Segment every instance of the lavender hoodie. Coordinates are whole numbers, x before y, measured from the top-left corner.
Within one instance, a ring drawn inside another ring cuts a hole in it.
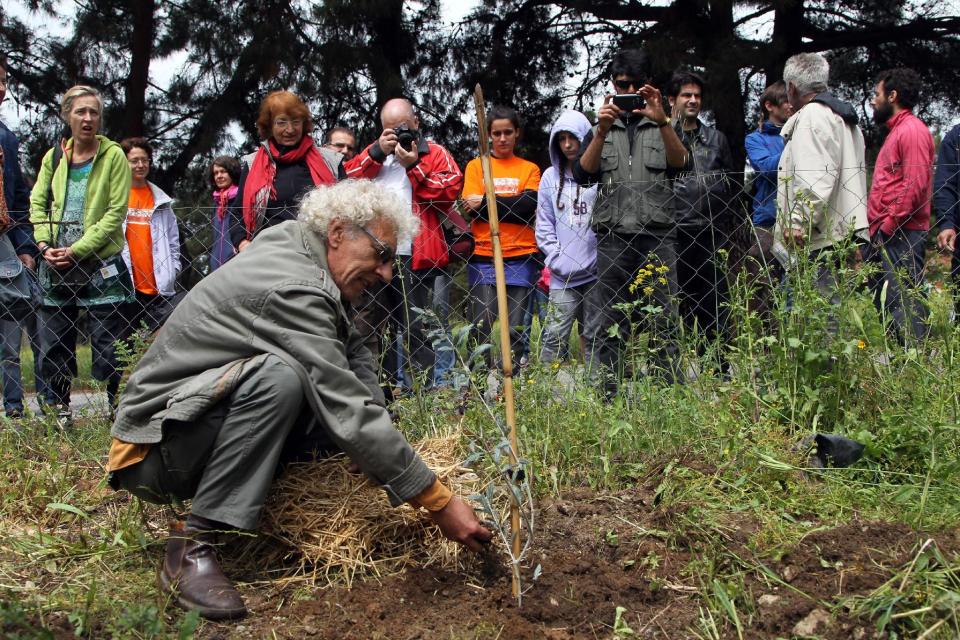
[[[551,289],[562,289],[586,284],[597,279],[597,241],[590,224],[592,211],[597,193],[596,186],[586,188],[579,186],[573,178],[571,170],[571,162],[567,161],[561,178],[561,163],[564,159],[557,140],[559,133],[565,131],[573,133],[581,142],[592,127],[586,117],[578,111],[569,110],[562,113],[551,129],[549,150],[552,166],[543,173],[539,186],[536,222],[536,239],[539,247],[545,256],[545,262],[551,273],[550,284]]]

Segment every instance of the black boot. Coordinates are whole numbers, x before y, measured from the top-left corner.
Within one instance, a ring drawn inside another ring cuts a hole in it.
[[[197,610],[202,617],[213,620],[222,620],[243,617],[247,611],[239,594],[228,578],[224,575],[218,563],[214,546],[216,530],[226,528],[216,523],[191,514],[182,530],[172,529],[166,547],[166,553],[159,575],[159,583],[162,591],[172,596],[178,605],[187,610]]]

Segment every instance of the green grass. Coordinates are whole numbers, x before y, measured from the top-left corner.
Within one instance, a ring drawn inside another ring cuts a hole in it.
[[[746,637],[758,614],[749,582],[778,583],[766,565],[817,528],[830,528],[857,521],[900,522],[933,535],[960,526],[960,393],[960,329],[948,323],[949,294],[932,291],[933,333],[919,349],[901,350],[887,337],[869,299],[858,287],[864,273],[844,271],[844,300],[835,308],[796,282],[794,312],[778,311],[778,332],[766,332],[743,308],[744,290],[735,289],[730,312],[740,328],[729,357],[733,369],[729,380],[707,374],[685,385],[664,386],[650,379],[633,380],[612,403],[599,398],[575,364],[528,367],[516,380],[517,429],[536,497],[542,497],[585,486],[603,493],[641,485],[656,487],[652,506],[665,516],[657,535],[669,541],[694,540],[697,552],[682,573],[698,589],[699,623],[688,635],[706,638]],[[102,482],[109,426],[95,420],[65,435],[38,421],[19,431],[0,429],[0,628],[7,636],[44,637],[45,629],[66,629],[80,637],[189,637],[199,621],[164,606],[153,585],[165,513],[109,491]],[[890,583],[867,594],[826,604],[850,612],[894,637],[952,638],[959,634],[960,560],[932,545],[914,551],[911,565],[890,568]],[[490,415],[503,419],[503,405],[485,406],[475,393],[463,406],[463,420],[455,410],[461,401],[455,393],[414,396],[402,401],[403,429],[413,439],[458,428],[466,430],[464,448],[489,453],[502,438]],[[814,432],[841,433],[867,444],[865,458],[849,469],[812,470],[797,443]],[[742,548],[725,544],[732,517],[753,524]],[[708,369],[686,342],[684,355],[693,368]],[[483,455],[477,469],[497,479],[496,464]],[[560,368],[571,374],[573,388],[557,390]],[[831,318],[840,326],[836,337],[824,330]],[[623,619],[614,634],[630,636]]]

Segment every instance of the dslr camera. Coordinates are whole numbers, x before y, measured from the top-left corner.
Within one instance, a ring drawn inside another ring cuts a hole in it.
[[[415,144],[419,141],[420,133],[418,129],[411,129],[405,124],[399,124],[394,130],[397,136],[398,141],[398,145],[407,150],[412,151]]]

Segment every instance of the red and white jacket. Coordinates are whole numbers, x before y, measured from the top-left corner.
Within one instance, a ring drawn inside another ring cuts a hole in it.
[[[412,187],[412,201],[413,213],[420,219],[420,230],[413,243],[412,267],[416,269],[447,266],[449,259],[449,254],[441,223],[442,218],[455,203],[463,184],[462,172],[450,153],[440,145],[422,138],[418,146],[419,160],[406,171]],[[387,156],[375,141],[344,165],[348,178],[376,179]]]

